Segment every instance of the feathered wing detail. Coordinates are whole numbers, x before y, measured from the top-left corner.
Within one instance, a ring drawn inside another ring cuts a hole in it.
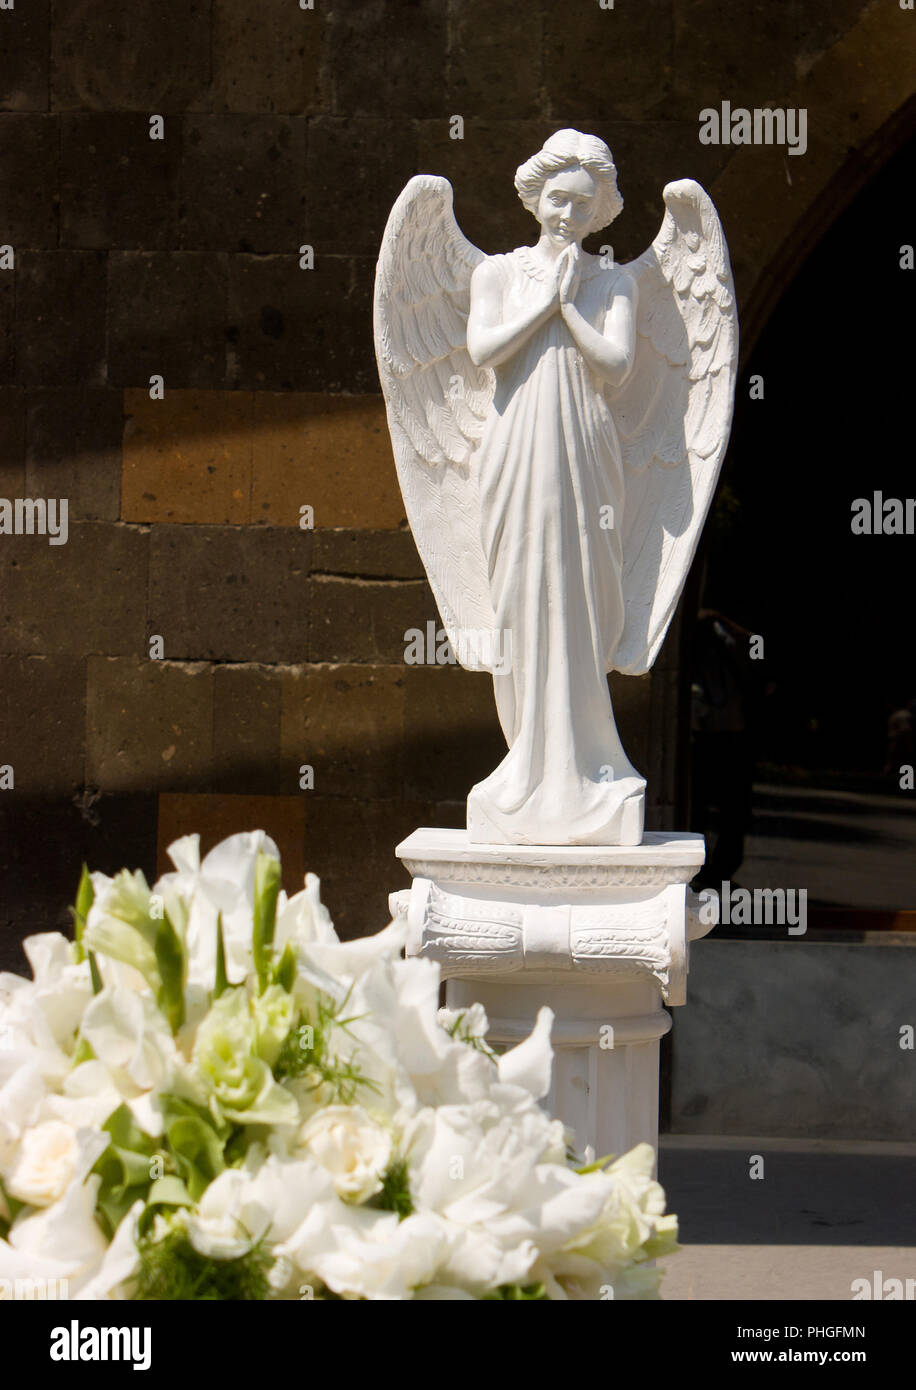
[[[499,657],[486,563],[480,538],[480,509],[474,453],[495,388],[492,372],[475,367],[466,350],[470,276],[484,255],[463,236],[453,215],[452,187],[445,178],[422,175],[412,178],[395,203],[386,227],[376,273],[374,312],[376,354],[398,474],[408,520],[447,631],[461,663],[469,669],[492,669]]]
[[[715,487],[730,432],[737,364],[738,331],[733,282],[725,240],[715,207],[703,189],[692,180],[680,180],[664,187],[666,212],[658,235],[645,253],[626,267],[638,284],[636,361],[626,384],[606,392],[623,450],[625,489],[622,530],[625,627],[615,651],[609,654],[609,668],[638,675],[650,669],[662,644],[692,562]]]

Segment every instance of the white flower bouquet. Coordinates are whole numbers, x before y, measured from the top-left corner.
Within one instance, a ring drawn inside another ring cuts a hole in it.
[[[280,855],[262,831],[230,837],[200,861],[198,836],[178,840],[168,851],[175,868],[150,889],[141,873],[83,874],[75,907],[75,942],[56,932],[33,936],[24,943],[34,979],[0,974],[0,1294],[98,1299],[632,1299],[658,1296],[656,1257],[676,1250],[676,1217],[664,1214],[664,1193],[652,1177],[653,1151],[645,1144],[614,1162],[583,1163],[569,1152],[569,1135],[538,1105],[549,1085],[551,1012],[544,1008],[529,1039],[498,1057],[485,1044],[487,1021],[479,1005],[459,1016],[438,1010],[439,967],[402,956],[403,932],[395,922],[373,937],[341,943],[320,898],[315,876],[291,899],[280,890]]]

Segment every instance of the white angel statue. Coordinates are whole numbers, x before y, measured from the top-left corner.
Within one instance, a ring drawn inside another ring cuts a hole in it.
[[[470,791],[467,808],[468,838],[475,843],[546,845],[638,845],[643,833],[645,782],[629,762],[616,731],[606,673],[644,674],[655,660],[678,601],[712,497],[730,428],[737,357],[737,324],[728,254],[719,220],[709,196],[690,179],[666,185],[663,226],[647,252],[626,266],[581,251],[582,238],[610,224],[622,208],[611,151],[599,138],[562,129],[516,172],[515,189],[542,229],[536,245],[487,257],[463,236],[454,218],[450,183],[426,174],[411,179],[390,213],[378,263],[375,297],[375,344],[398,474],[410,525],[452,645],[465,668],[490,671],[508,752],[494,772]]]

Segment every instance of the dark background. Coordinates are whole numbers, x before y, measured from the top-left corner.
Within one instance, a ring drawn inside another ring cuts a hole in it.
[[[702,602],[765,638],[765,675],[775,686],[760,720],[758,754],[766,764],[893,789],[894,779],[883,781],[888,713],[916,698],[916,659],[913,633],[914,537],[853,535],[851,502],[880,490],[887,499],[914,495],[912,450],[908,447],[913,405],[911,327],[916,309],[916,276],[900,270],[900,245],[912,236],[911,204],[916,148],[911,142],[872,180],[824,237],[774,310],[743,371],[729,455],[710,529]],[[764,400],[751,400],[748,383],[756,373],[764,378]]]

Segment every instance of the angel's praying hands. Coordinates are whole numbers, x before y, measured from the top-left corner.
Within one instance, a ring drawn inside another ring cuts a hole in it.
[[[582,238],[612,222],[622,208],[611,151],[596,137],[561,130],[516,173],[516,190],[541,227],[537,244],[486,257],[463,238],[452,215],[450,185],[424,175],[412,180],[393,209],[380,258],[376,291],[376,344],[399,475],[412,529],[453,644],[464,666],[492,671],[499,718],[509,747],[504,760],[468,797],[468,835],[473,842],[537,844],[637,844],[642,838],[645,783],[627,759],[616,730],[606,676],[610,669],[638,675],[649,668],[664,638],[708,509],[728,434],[735,376],[736,326],[727,255],[715,210],[699,186],[686,180],[664,189],[668,212],[652,248],[627,268],[582,252]]]

